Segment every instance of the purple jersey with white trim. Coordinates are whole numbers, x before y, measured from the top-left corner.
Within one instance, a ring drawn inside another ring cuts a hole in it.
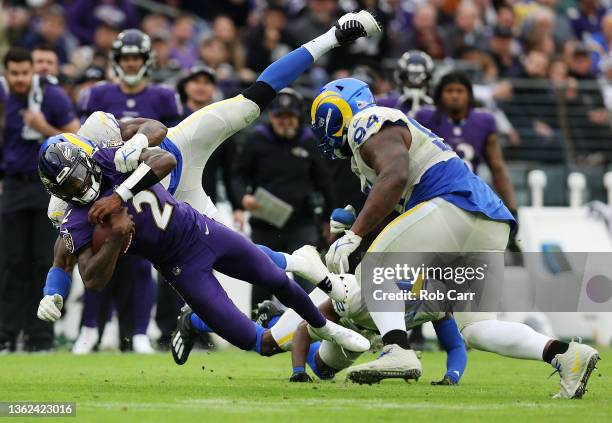
[[[132,215],[135,227],[135,232],[129,249],[129,253],[148,258],[156,267],[165,266],[182,261],[185,256],[189,256],[202,234],[207,230],[206,219],[186,203],[178,201],[158,183],[146,190],[142,191],[125,203],[128,209],[128,213]],[[94,225],[88,222],[88,212],[92,204],[84,206],[72,205],[67,211],[60,228],[60,233],[70,253],[77,253],[91,244]],[[110,195],[129,175],[117,172],[114,163],[114,156],[118,147],[112,148],[100,148],[93,153],[92,158],[102,169],[102,196]]]
[[[445,114],[434,107],[426,106],[417,111],[415,118],[420,124],[428,128],[433,132],[444,139],[445,143],[452,147],[459,157],[463,159],[475,173],[479,165],[485,158],[485,154],[486,142],[490,135],[495,134],[497,130],[495,120],[492,114],[479,109],[470,109],[466,118],[459,122],[454,122]]]
[[[182,115],[182,107],[177,94],[172,88],[149,84],[141,92],[134,94],[125,94],[116,83],[101,82],[93,86],[83,94],[79,101],[79,112],[84,119],[97,110],[113,114],[118,120],[140,117],[158,120],[168,126],[174,126],[180,119]]]

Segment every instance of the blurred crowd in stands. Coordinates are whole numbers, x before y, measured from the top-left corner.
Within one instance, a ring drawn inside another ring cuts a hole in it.
[[[50,84],[61,88],[74,109],[57,118],[55,128],[74,131],[74,115],[81,123],[92,113],[90,91],[94,84],[119,80],[110,58],[114,42],[123,29],[137,28],[149,36],[153,54],[144,57],[149,83],[167,86],[178,100],[157,117],[170,128],[194,111],[213,102],[237,94],[275,60],[327,30],[345,11],[369,9],[384,27],[383,34],[337,50],[323,58],[295,84],[285,103],[277,103],[252,130],[239,134],[212,157],[204,171],[203,186],[214,201],[225,199],[232,205],[237,230],[245,225],[244,213],[258,208],[252,192],[259,185],[291,203],[297,211],[292,226],[299,222],[302,233],[295,239],[279,230],[252,220],[253,238],[288,250],[303,242],[325,244],[331,240],[326,224],[331,208],[353,204],[358,210],[364,200],[348,167],[337,163],[321,164],[312,149],[315,144],[308,128],[308,106],[319,87],[332,79],[352,75],[367,81],[380,101],[392,99],[394,107],[406,102],[405,112],[417,117],[416,106],[437,103],[436,86],[445,73],[460,70],[471,80],[451,79],[470,88],[470,106],[481,106],[495,117],[492,127],[508,161],[519,206],[524,203],[525,175],[513,172],[521,163],[589,169],[597,180],[612,162],[612,132],[610,122],[612,103],[612,7],[611,0],[164,0],[0,0],[0,58],[15,46],[31,51],[34,72]],[[304,161],[291,166],[291,172],[270,171],[276,164],[285,163],[273,140],[293,138]],[[402,75],[416,62],[428,76],[412,87]],[[179,303],[173,305],[157,323],[163,335],[168,336]],[[23,114],[25,124],[42,131],[35,114],[26,110]],[[0,113],[10,90],[5,79],[0,79]],[[427,59],[403,56],[409,50],[420,50],[433,59],[430,70]],[[0,131],[18,117],[7,113],[0,120]],[[308,194],[296,196],[290,181],[298,181]],[[552,203],[564,204],[564,187]],[[459,121],[448,129],[461,138]],[[248,139],[258,139],[258,145],[245,147]],[[33,182],[20,175],[22,183]],[[420,97],[414,101],[415,87]],[[130,117],[126,112],[117,119]]]

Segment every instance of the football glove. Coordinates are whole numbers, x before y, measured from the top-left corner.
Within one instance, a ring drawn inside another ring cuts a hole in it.
[[[362,238],[349,230],[345,230],[345,235],[338,239],[330,246],[325,258],[327,267],[331,272],[338,273],[344,273],[348,271],[349,267],[348,258],[359,246],[362,240]]]
[[[350,228],[356,219],[356,211],[352,205],[348,205],[342,209],[338,208],[334,209],[330,217],[330,232],[335,234],[342,233]]]
[[[117,171],[123,173],[132,172],[138,167],[140,155],[142,150],[148,147],[148,138],[143,134],[136,134],[129,140],[124,143],[123,146],[116,151],[114,159],[115,166]]]
[[[63,305],[63,297],[57,293],[53,295],[45,295],[41,301],[40,301],[37,313],[38,318],[44,321],[55,322],[59,320],[61,316],[61,312]]]

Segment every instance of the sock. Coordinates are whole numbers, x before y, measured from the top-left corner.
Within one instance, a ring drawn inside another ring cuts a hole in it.
[[[553,340],[543,352],[542,358],[546,362],[551,363],[556,355],[565,353],[569,347],[568,343],[556,340]]]
[[[256,338],[255,343],[252,349],[254,351],[258,353],[261,353],[261,346],[263,333],[265,332],[265,328],[253,322],[256,332]]]
[[[304,373],[305,371],[305,367],[301,366],[295,366],[297,367],[293,367],[293,374],[300,373]]]
[[[444,319],[433,323],[438,339],[447,354],[446,366],[447,370],[446,374],[457,384],[465,370],[467,363],[467,353],[464,342],[459,331],[456,323],[454,319]]]
[[[404,349],[409,349],[408,338],[406,331],[398,330],[391,330],[385,334],[382,338],[384,345],[395,344],[399,346]]]
[[[316,359],[317,353],[321,345],[320,340],[311,344],[309,350],[307,357],[307,363],[309,367],[310,367],[312,371],[318,378],[323,380],[328,379],[332,379],[334,376],[334,374],[324,374],[319,371]]]
[[[268,325],[268,329],[272,328],[278,321],[281,317],[281,315],[279,315],[271,318]]]
[[[395,311],[371,312],[370,314],[375,324],[381,335],[384,337],[386,333],[394,330],[398,330],[405,333],[406,331],[406,327],[404,310],[400,311]],[[403,309],[403,302],[402,304],[401,304]]]
[[[208,327],[204,321],[199,318],[196,313],[192,313],[190,317],[191,324],[194,329],[200,332],[212,333],[214,331]]]
[[[325,33],[319,36],[303,45],[304,48],[311,54],[315,61],[317,60],[326,53],[339,45],[335,35],[336,28],[334,27]]]

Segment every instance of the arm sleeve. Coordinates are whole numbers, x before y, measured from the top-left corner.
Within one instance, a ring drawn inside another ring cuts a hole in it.
[[[452,319],[444,319],[433,323],[436,334],[442,346],[447,353],[447,359],[446,364],[447,368],[446,375],[450,377],[454,382],[458,383],[465,370],[467,363],[467,353],[464,342],[457,327],[456,320]]]

